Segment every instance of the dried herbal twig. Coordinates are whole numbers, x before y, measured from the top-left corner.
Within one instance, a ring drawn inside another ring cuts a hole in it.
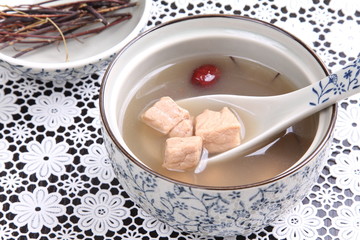
[[[129,0],[84,0],[48,6],[49,3],[55,4],[58,0],[49,0],[44,2],[36,4],[24,4],[12,7],[0,5],[4,10],[0,11],[0,50],[12,46],[19,52],[12,57],[18,57],[45,46],[59,42],[63,42],[66,53],[66,60],[68,60],[67,40],[90,34],[97,34],[110,27],[118,24],[131,18],[131,13],[119,13],[118,10],[133,7],[138,4]],[[17,46],[26,44],[31,46],[24,48]],[[102,26],[94,25],[102,22]],[[81,29],[87,27],[85,31]]]

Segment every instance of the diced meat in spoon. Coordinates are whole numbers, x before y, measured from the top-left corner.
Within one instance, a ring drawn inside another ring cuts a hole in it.
[[[240,145],[240,124],[236,116],[226,106],[220,111],[212,111],[207,109],[202,113],[196,117],[195,124],[195,135],[202,137],[204,142],[204,146],[208,151],[210,153],[220,153],[228,150]]]

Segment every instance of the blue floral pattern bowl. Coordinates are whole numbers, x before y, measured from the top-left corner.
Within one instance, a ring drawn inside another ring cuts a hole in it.
[[[319,122],[315,138],[305,155],[291,167],[280,174],[266,180],[245,185],[224,187],[204,186],[180,182],[166,177],[150,169],[134,156],[121,135],[122,114],[134,88],[150,70],[180,55],[190,57],[194,54],[210,53],[208,51],[224,55],[232,54],[263,63],[286,75],[292,75],[295,85],[302,87],[327,75],[327,70],[313,52],[297,38],[269,24],[253,19],[236,16],[212,15],[204,15],[175,20],[146,31],[127,45],[116,57],[105,74],[100,93],[100,107],[103,137],[116,174],[125,190],[132,199],[147,212],[179,231],[194,232],[212,236],[248,235],[272,222],[281,214],[290,209],[298,202],[302,200],[316,181],[324,164],[329,148],[336,116],[336,106],[329,107],[319,114]],[[204,38],[208,39],[215,48],[204,47]],[[259,49],[254,51],[248,49]]]
[[[61,45],[53,44],[17,58],[11,57],[16,53],[16,49],[10,47],[0,50],[0,66],[10,70],[26,78],[40,79],[45,81],[58,80],[75,80],[96,72],[103,71],[124,45],[139,34],[146,26],[151,9],[152,1],[148,0],[135,1],[130,1],[139,3],[134,7],[123,9],[124,12],[128,12],[132,14],[131,19],[110,28],[102,32],[90,37],[88,36],[82,39],[67,41],[67,45],[69,57],[69,61],[65,60],[66,53],[65,48]],[[17,0],[16,4],[22,3]],[[58,3],[66,0],[56,1]]]
[[[321,151],[311,157],[312,161],[299,166],[286,176],[279,176],[266,183],[261,183],[257,186],[245,188],[236,188],[225,190],[200,188],[172,182],[157,176],[133,163],[131,159],[127,158],[114,144],[110,136],[105,132],[105,144],[110,154],[116,175],[120,180],[123,188],[131,198],[135,202],[147,212],[177,230],[208,235],[220,236],[249,235],[261,229],[272,222],[279,216],[289,210],[289,207],[293,206],[304,198],[319,176],[320,172],[324,165],[324,157],[328,154],[329,144],[324,145]]]

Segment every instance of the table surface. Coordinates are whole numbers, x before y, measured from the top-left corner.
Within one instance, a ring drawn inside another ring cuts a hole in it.
[[[98,95],[102,72],[94,74],[85,78],[67,82],[63,81],[44,82],[39,80],[26,79],[0,66],[0,240],[17,239],[56,239],[60,240],[93,239],[224,239],[220,237],[208,237],[176,232],[161,222],[153,218],[137,207],[123,191],[120,183],[115,177],[102,141],[98,107]],[[338,117],[330,154],[325,161],[327,162],[317,182],[303,202],[285,215],[281,216],[271,225],[249,236],[233,236],[225,239],[360,239],[360,96],[356,95],[339,103]],[[357,58],[360,51],[360,0],[274,0],[270,1],[256,0],[224,0],[202,1],[178,0],[172,1],[154,0],[147,28],[172,19],[189,15],[208,13],[234,14],[253,17],[272,23],[296,35],[315,50],[332,72]],[[114,221],[111,211],[122,212],[122,218]]]

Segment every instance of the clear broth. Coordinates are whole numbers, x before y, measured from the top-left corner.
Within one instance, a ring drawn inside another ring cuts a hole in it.
[[[266,96],[286,93],[296,89],[288,78],[269,68],[258,63],[241,58],[225,56],[205,56],[172,63],[155,70],[147,75],[142,85],[131,99],[125,113],[122,128],[124,140],[129,148],[137,158],[150,168],[164,176],[183,182],[206,186],[236,186],[258,182],[274,177],[289,168],[304,154],[314,138],[317,126],[317,116],[312,116],[288,128],[265,146],[245,156],[241,156],[221,162],[209,163],[204,171],[196,174],[191,171],[182,172],[170,171],[162,167],[164,146],[167,136],[162,135],[139,120],[139,115],[143,110],[163,96],[169,96],[175,100],[207,94],[231,94],[261,96]],[[222,74],[221,79],[214,85],[207,87],[203,87],[192,85],[190,81],[194,68],[204,64],[213,64],[219,67]],[[198,109],[220,110],[221,106],[194,106],[193,109],[188,109],[192,115],[196,116]]]

